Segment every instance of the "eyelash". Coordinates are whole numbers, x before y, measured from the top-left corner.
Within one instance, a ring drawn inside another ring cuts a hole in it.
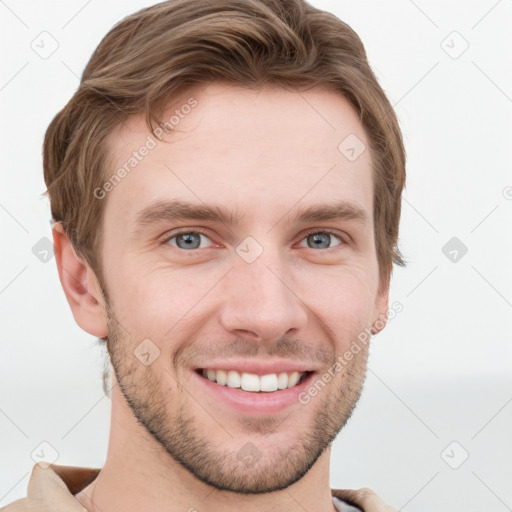
[[[325,251],[339,247],[347,244],[347,241],[339,233],[329,229],[324,229],[320,230],[316,229],[313,229],[305,233],[305,234],[301,239],[301,241],[313,234],[323,233],[327,234],[332,235],[339,239],[341,243],[333,247],[328,248],[323,250]],[[170,240],[182,234],[198,233],[210,239],[209,234],[205,231],[199,228],[194,228],[193,230],[189,229],[181,229],[172,233],[171,235],[166,237],[162,242],[163,245],[168,244]],[[193,252],[199,249],[194,249],[189,251],[183,251],[186,252]],[[180,248],[172,247],[179,250],[181,250]]]

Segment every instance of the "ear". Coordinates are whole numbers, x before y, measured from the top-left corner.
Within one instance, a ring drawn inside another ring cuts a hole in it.
[[[61,224],[54,222],[52,228],[52,232],[54,244],[54,250],[60,281],[76,322],[84,330],[94,336],[101,338],[107,337],[107,316],[105,312],[105,304],[99,283],[93,271],[88,264],[83,262],[81,258],[77,255]]]
[[[375,305],[375,314],[371,330],[372,334],[376,334],[383,330],[387,323],[389,307],[389,297],[390,273],[380,282]]]

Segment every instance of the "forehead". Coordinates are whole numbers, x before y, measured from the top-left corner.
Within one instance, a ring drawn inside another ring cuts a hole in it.
[[[123,176],[108,193],[107,209],[114,210],[128,221],[143,207],[157,200],[176,199],[207,203],[228,204],[239,211],[253,210],[259,217],[277,215],[279,209],[343,199],[371,211],[372,199],[372,163],[367,138],[356,111],[342,95],[318,87],[299,93],[276,87],[256,90],[216,83],[200,90],[196,88],[182,95],[165,112],[161,120],[171,131],[162,142],[150,134],[143,115],[133,116],[113,131],[106,140],[110,161],[108,178],[124,167]]]

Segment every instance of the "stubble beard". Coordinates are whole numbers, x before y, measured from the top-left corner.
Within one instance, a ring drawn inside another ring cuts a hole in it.
[[[138,344],[122,334],[112,310],[106,301],[108,321],[107,347],[118,384],[125,399],[136,419],[165,450],[169,456],[202,482],[218,490],[242,494],[263,494],[284,489],[298,481],[309,471],[320,456],[330,445],[351,416],[361,394],[366,374],[368,347],[363,348],[307,405],[297,404],[285,420],[271,417],[253,418],[238,415],[238,431],[242,426],[252,440],[233,450],[228,447],[237,444],[236,439],[230,438],[223,449],[217,448],[211,440],[218,437],[219,432],[207,432],[190,410],[190,404],[200,399],[190,396],[174,375],[171,389],[162,389],[162,382],[168,381],[173,368],[169,367],[161,378],[157,365],[144,366],[132,352]],[[284,448],[273,442],[271,450],[265,448],[273,432],[284,432],[279,428],[282,423],[301,425],[294,441]],[[219,429],[226,422],[220,413],[214,418]],[[174,394],[176,403],[171,410]],[[308,415],[307,408],[314,407]]]

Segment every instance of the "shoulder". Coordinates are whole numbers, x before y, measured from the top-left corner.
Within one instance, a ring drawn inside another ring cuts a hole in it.
[[[55,512],[63,510],[67,512],[88,512],[77,500],[74,495],[90,483],[99,472],[99,468],[85,468],[73,466],[63,466],[42,462],[34,465],[27,488],[27,496],[19,499],[1,508],[0,512]]]
[[[332,495],[343,500],[349,504],[360,508],[364,512],[398,512],[398,510],[384,503],[380,497],[372,490],[368,488],[362,488],[357,490],[345,489],[332,489]]]
[[[36,510],[32,502],[26,498],[21,498],[5,506],[0,508],[0,512],[35,512]]]

